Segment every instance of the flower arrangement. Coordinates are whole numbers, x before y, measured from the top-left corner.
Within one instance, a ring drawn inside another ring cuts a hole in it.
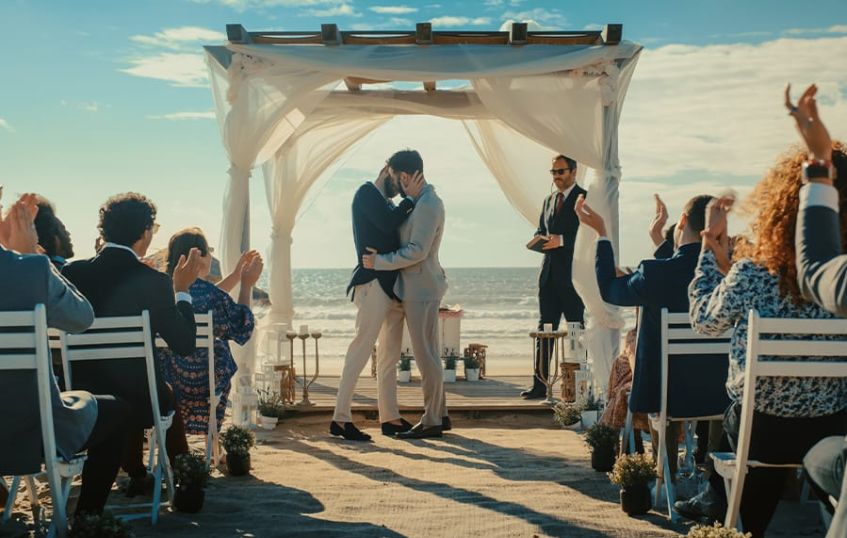
[[[464,366],[465,369],[479,369],[480,365],[480,362],[476,356],[468,356],[463,358]]]
[[[562,427],[571,426],[581,421],[581,410],[575,403],[562,402],[558,402],[553,408],[554,421]]]
[[[69,533],[69,538],[131,538],[135,536],[128,525],[124,522],[116,518],[109,512],[105,512],[100,515],[88,514],[77,517]]]
[[[208,481],[210,472],[206,465],[205,457],[202,453],[196,452],[191,453],[177,455],[175,459],[174,474],[175,480],[178,485],[182,487],[197,487],[201,488],[205,487]]]
[[[443,358],[444,362],[444,369],[447,370],[454,370],[456,369],[456,365],[457,359],[455,356],[448,356]]]
[[[403,371],[411,371],[411,362],[412,358],[402,353],[400,359],[398,363],[398,370]]]
[[[586,430],[584,440],[592,452],[596,450],[607,450],[616,446],[618,442],[618,430],[605,424],[597,422]]]
[[[259,396],[258,409],[261,416],[279,418],[284,414],[285,408],[280,396],[276,391],[272,391],[268,389],[258,389]]]
[[[220,434],[221,444],[228,454],[235,455],[248,455],[250,448],[255,445],[255,435],[249,430],[239,426],[231,426]]]
[[[635,486],[643,486],[652,480],[656,478],[655,466],[651,459],[643,454],[632,454],[628,455],[623,455],[617,459],[612,471],[608,473],[609,478],[611,482],[623,488],[627,488]]]
[[[701,525],[697,525],[690,529],[689,533],[687,535],[688,538],[752,538],[752,534],[748,533],[744,534],[734,529],[724,527],[716,521],[713,526]]]

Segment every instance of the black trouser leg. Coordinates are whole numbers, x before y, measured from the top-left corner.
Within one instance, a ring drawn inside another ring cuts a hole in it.
[[[130,413],[130,406],[124,401],[111,396],[95,396],[98,406],[98,414],[94,429],[89,437],[84,448],[88,450],[88,457],[83,467],[81,491],[77,506],[77,513],[101,513],[105,505],[119,468],[125,439],[127,419]]]
[[[539,291],[539,303],[540,317],[537,330],[543,330],[543,324],[551,324],[554,331],[559,329],[560,322],[563,314],[567,322],[584,322],[584,304],[570,282],[556,281],[551,277]],[[535,354],[535,363],[533,385],[533,390],[542,390],[546,388],[538,378],[539,374],[543,379],[548,379],[550,357],[553,350],[551,342],[543,346],[537,340]]]

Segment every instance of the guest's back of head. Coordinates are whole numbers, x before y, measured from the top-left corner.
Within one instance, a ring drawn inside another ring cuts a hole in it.
[[[155,205],[146,197],[137,193],[130,192],[112,196],[99,210],[99,222],[98,226],[104,241],[130,247],[142,238],[146,231],[153,228],[157,210]]]
[[[65,259],[72,258],[74,254],[73,247],[69,233],[61,220],[56,216],[53,204],[43,197],[39,197],[37,206],[38,210],[34,222],[38,238],[38,242],[48,256],[52,258],[58,256]]]
[[[167,257],[167,273],[173,275],[174,270],[182,255],[188,257],[192,248],[197,248],[201,257],[204,262],[209,261],[206,265],[210,265],[211,259],[210,255],[211,249],[201,229],[196,227],[190,227],[182,230],[174,234],[169,241]],[[206,275],[201,268],[201,277],[206,276],[209,270],[204,267]]]

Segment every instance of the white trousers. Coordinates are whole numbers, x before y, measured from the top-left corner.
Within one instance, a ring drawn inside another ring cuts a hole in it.
[[[338,390],[333,420],[337,422],[352,422],[352,400],[357,382],[371,355],[378,336],[380,341],[377,357],[378,406],[380,423],[400,419],[400,414],[397,401],[396,370],[402,344],[403,307],[397,302],[390,299],[385,293],[376,279],[368,283],[356,286],[354,290],[354,303],[358,309],[355,325],[355,335],[348,348]],[[394,334],[399,326],[400,338],[394,341]]]
[[[402,302],[409,329],[409,334],[416,363],[421,373],[424,402],[424,412],[420,422],[425,426],[442,425],[442,417],[447,416],[446,403],[443,382],[443,371],[438,346],[438,312],[440,304],[440,299],[435,301],[412,301]]]

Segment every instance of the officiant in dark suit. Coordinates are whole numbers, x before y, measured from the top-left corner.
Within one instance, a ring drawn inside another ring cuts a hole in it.
[[[562,315],[569,322],[583,322],[584,304],[572,283],[572,266],[574,247],[579,221],[573,208],[578,195],[587,193],[576,182],[577,164],[575,160],[560,154],[554,157],[550,171],[556,190],[545,199],[535,235],[547,238],[543,245],[543,258],[539,279],[539,308],[540,314],[538,329],[542,330],[544,324],[552,324],[553,329],[557,331]],[[536,344],[533,385],[520,394],[524,399],[545,398],[546,388],[538,376],[547,379],[552,348]]]

